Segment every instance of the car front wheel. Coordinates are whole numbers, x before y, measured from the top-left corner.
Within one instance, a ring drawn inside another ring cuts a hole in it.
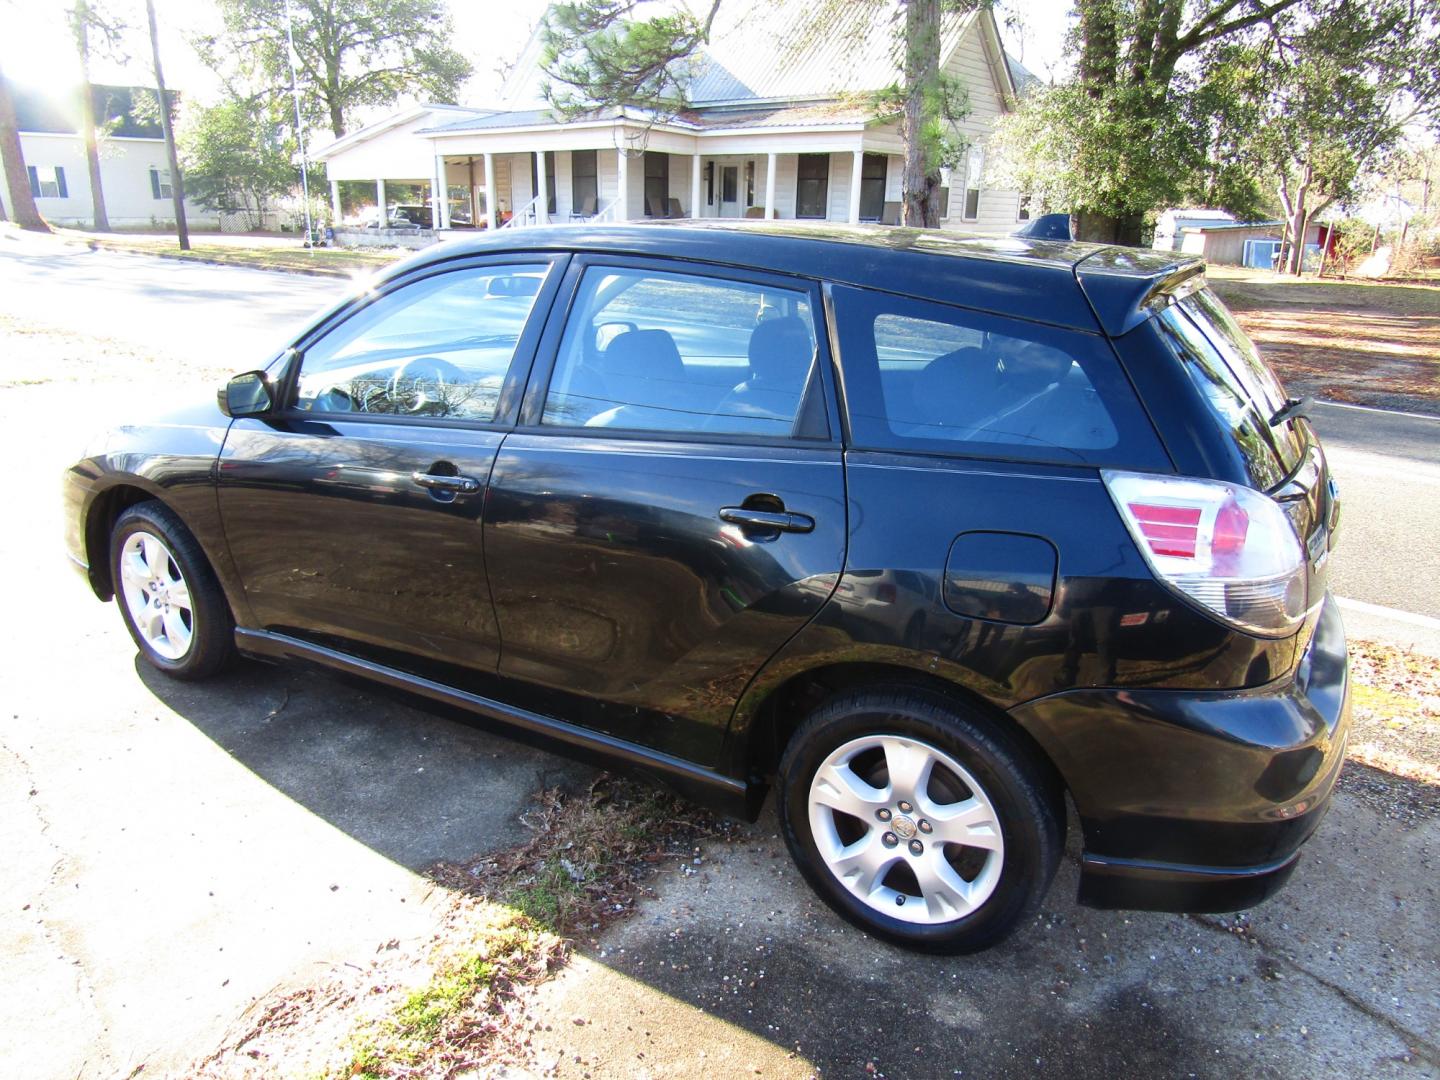
[[[942,953],[974,952],[1004,939],[1036,911],[1056,870],[1062,846],[1062,805],[1055,789],[1019,740],[991,720],[929,691],[899,689],[846,694],[821,705],[797,731],[780,763],[780,813],[787,843],[805,877],[825,901],[848,921],[877,936],[906,946]]]
[[[233,622],[226,599],[195,538],[169,508],[155,501],[133,505],[119,517],[112,532],[110,554],[112,579],[117,601],[129,632],[149,664],[175,678],[197,680],[216,673],[229,659],[233,649]]]

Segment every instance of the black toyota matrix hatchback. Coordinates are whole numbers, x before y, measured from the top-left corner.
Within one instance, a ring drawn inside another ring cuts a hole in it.
[[[752,817],[773,785],[785,836],[803,875],[839,914],[881,937],[931,950],[969,951],[997,941],[1037,909],[1060,859],[1069,795],[1084,833],[1080,901],[1101,906],[1204,911],[1250,906],[1281,886],[1323,813],[1343,758],[1348,712],[1344,631],[1325,587],[1338,503],[1313,429],[1210,289],[1198,261],[1129,249],[891,230],[659,225],[510,231],[432,248],[400,263],[317,319],[287,350],[186,413],[118,430],[67,475],[69,550],[102,600],[113,596],[145,659],[179,679],[211,675],[234,654],[315,663],[460,707],[666,782],[721,809]]]

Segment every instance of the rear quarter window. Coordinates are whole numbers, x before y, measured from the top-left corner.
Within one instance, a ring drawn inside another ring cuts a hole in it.
[[[930,451],[971,456],[1075,464],[1162,468],[1168,464],[1147,418],[1104,338],[929,302],[837,286],[833,292],[852,444],[869,448]]]

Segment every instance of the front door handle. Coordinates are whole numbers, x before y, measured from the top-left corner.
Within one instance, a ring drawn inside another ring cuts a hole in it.
[[[459,475],[445,475],[416,471],[412,475],[412,480],[419,485],[435,491],[466,494],[471,494],[479,491],[481,486],[479,481],[471,477]]]
[[[742,507],[722,507],[719,512],[720,520],[747,528],[776,530],[784,532],[809,533],[815,528],[814,518],[804,514],[784,511],[767,511]]]

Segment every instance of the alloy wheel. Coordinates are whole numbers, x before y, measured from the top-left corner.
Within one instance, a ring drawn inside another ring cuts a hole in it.
[[[947,923],[975,912],[994,893],[1004,862],[1003,830],[991,799],[971,773],[947,753],[921,740],[894,734],[875,734],[845,742],[822,761],[810,784],[808,815],[811,831],[821,858],[839,883],[867,906],[889,917],[924,925]]]
[[[189,588],[173,554],[161,539],[148,531],[137,531],[126,538],[119,560],[122,594],[133,623],[147,646],[165,660],[179,660],[187,654],[194,636],[195,624]]]

